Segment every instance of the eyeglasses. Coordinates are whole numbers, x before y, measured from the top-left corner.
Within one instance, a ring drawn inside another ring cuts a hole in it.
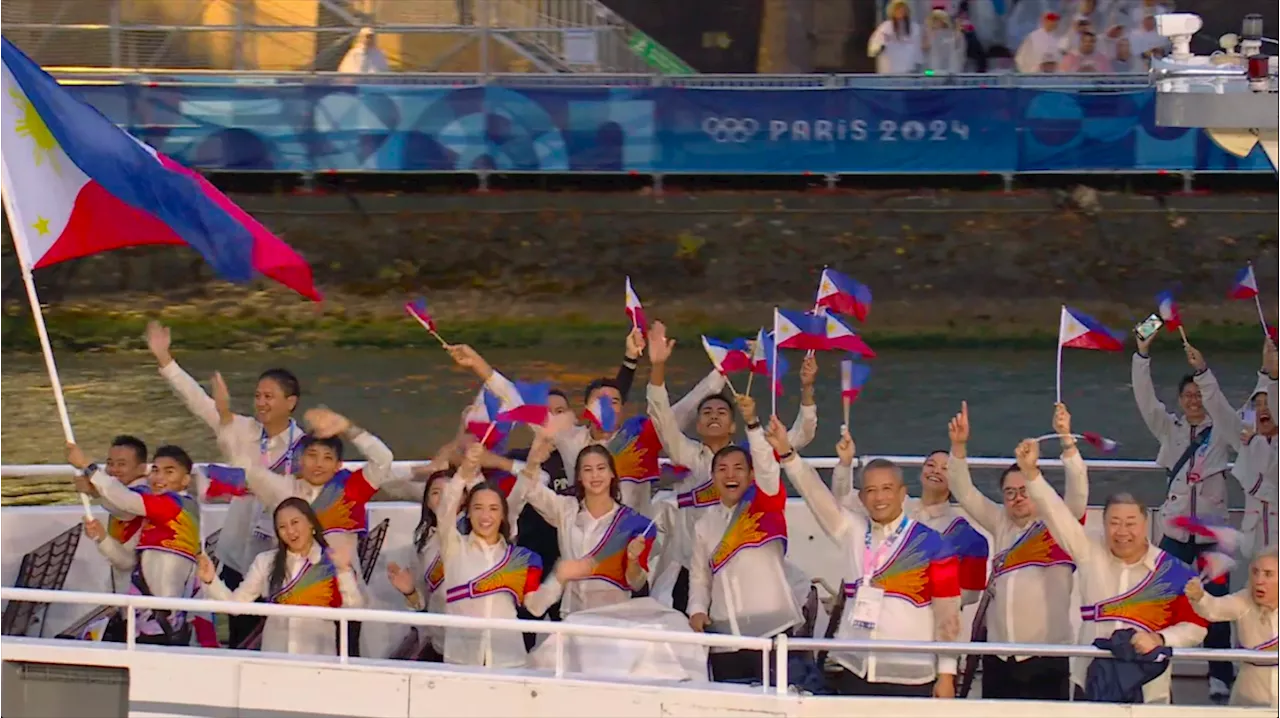
[[[1007,488],[1003,490],[1003,496],[1006,501],[1014,500],[1019,497],[1023,498],[1027,498],[1028,495],[1025,487],[1019,487],[1017,488]]]

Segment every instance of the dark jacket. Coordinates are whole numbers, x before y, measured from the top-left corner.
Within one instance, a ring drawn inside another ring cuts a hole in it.
[[[1130,628],[1114,631],[1110,638],[1098,638],[1092,643],[1095,647],[1111,652],[1113,658],[1095,658],[1089,666],[1086,678],[1086,700],[1095,702],[1139,704],[1144,703],[1143,686],[1163,673],[1168,669],[1172,652],[1170,648],[1163,646],[1144,655],[1138,655],[1131,643],[1136,631]]]

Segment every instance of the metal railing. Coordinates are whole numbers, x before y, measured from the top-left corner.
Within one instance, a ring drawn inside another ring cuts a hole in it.
[[[847,651],[909,653],[953,656],[966,655],[1025,655],[1100,658],[1111,657],[1112,653],[1090,646],[1043,644],[979,643],[793,638],[781,635],[771,639],[634,627],[615,627],[562,622],[464,617],[446,614],[355,608],[329,608],[266,603],[249,603],[113,594],[41,590],[0,587],[0,600],[119,607],[125,609],[127,651],[136,649],[136,609],[157,609],[288,618],[328,620],[338,622],[338,663],[351,663],[347,626],[351,621],[432,627],[508,631],[553,635],[556,678],[565,676],[564,636],[572,636],[758,650],[762,658],[762,692],[788,695],[788,659],[791,651]],[[1276,652],[1231,649],[1174,648],[1171,660],[1227,661],[1267,665],[1277,664]],[[769,660],[774,659],[774,680],[771,687]],[[46,643],[64,639],[30,639]]]
[[[162,67],[232,70],[319,70],[336,68],[363,26],[373,29],[392,69],[421,71],[460,70],[486,74],[496,71],[568,72],[649,71],[664,72],[687,65],[599,0],[428,0],[367,2],[356,8],[346,0],[297,0],[291,5],[258,3],[251,0],[166,0],[162,3],[136,0],[3,0],[4,34],[42,66],[127,68]]]
[[[366,86],[395,85],[446,87],[490,85],[508,87],[643,87],[656,86],[707,89],[838,89],[899,90],[987,88],[1076,91],[1132,91],[1151,88],[1149,76],[1144,73],[1100,74],[983,74],[889,75],[858,73],[802,74],[716,74],[670,75],[648,72],[586,72],[570,74],[536,73],[399,72],[375,75],[350,75],[326,71],[234,71],[170,68],[122,69],[117,68],[49,67],[45,69],[65,84],[120,84],[146,86],[226,86],[271,85],[286,86],[360,83]]]
[[[0,464],[0,477],[42,477],[46,478],[69,477],[76,473],[76,469],[68,464]],[[1153,461],[1106,459],[1086,459],[1089,469],[1115,471],[1164,471],[1165,469]],[[886,459],[904,467],[920,467],[928,457],[907,455],[869,455],[856,457],[855,468],[860,468],[871,459]],[[1016,459],[1008,457],[969,457],[965,460],[971,468],[1002,470],[1014,464]],[[805,457],[808,463],[818,469],[831,469],[837,465],[838,459],[834,457]],[[422,460],[393,461],[393,469],[407,470],[428,465],[430,461]],[[1042,457],[1039,462],[1042,467],[1062,468],[1062,460]],[[345,461],[343,467],[353,471],[364,466],[366,462],[360,461]],[[197,467],[202,468],[213,462],[200,462]],[[671,464],[669,459],[661,458],[662,464]]]

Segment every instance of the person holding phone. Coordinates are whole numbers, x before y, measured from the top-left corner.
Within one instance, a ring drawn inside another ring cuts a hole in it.
[[[1227,515],[1226,473],[1233,436],[1227,431],[1215,431],[1213,421],[1206,411],[1201,389],[1192,373],[1183,376],[1178,383],[1178,404],[1182,415],[1169,412],[1157,396],[1150,372],[1150,349],[1160,327],[1153,330],[1145,321],[1135,328],[1137,350],[1132,359],[1132,384],[1136,403],[1145,424],[1161,445],[1155,461],[1165,469],[1166,497],[1160,509],[1163,537],[1158,545],[1162,550],[1193,566],[1200,555],[1215,548],[1211,539],[1194,535],[1172,524],[1175,518],[1185,516],[1209,523],[1225,523]],[[1234,674],[1231,663],[1215,662],[1210,665],[1209,697],[1216,702],[1225,703],[1230,695]],[[1211,625],[1205,643],[1205,647],[1230,648],[1230,625],[1220,623]],[[1226,595],[1227,585],[1215,582],[1206,587],[1214,595]]]

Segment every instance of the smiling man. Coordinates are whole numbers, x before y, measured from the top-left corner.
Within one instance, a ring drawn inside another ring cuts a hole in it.
[[[1193,535],[1171,522],[1178,517],[1187,517],[1210,523],[1225,523],[1227,519],[1226,473],[1232,441],[1238,441],[1239,431],[1215,425],[1214,418],[1206,412],[1201,387],[1194,375],[1183,376],[1178,385],[1178,403],[1183,416],[1169,412],[1156,396],[1150,370],[1150,348],[1153,338],[1137,340],[1137,350],[1132,359],[1132,384],[1135,399],[1144,422],[1160,445],[1156,461],[1166,472],[1166,498],[1158,513],[1162,521],[1160,548],[1192,565],[1203,552],[1213,549],[1212,539]],[[1226,662],[1213,662],[1210,667],[1209,694],[1216,703],[1225,703],[1229,696],[1234,673],[1232,665]],[[1229,627],[1219,624],[1211,627],[1206,647],[1228,648],[1230,643]],[[1216,595],[1225,594],[1226,584],[1216,583],[1209,587]]]
[[[1130,493],[1114,493],[1105,500],[1103,516],[1105,535],[1100,541],[1088,535],[1078,516],[1049,485],[1038,469],[1039,447],[1035,440],[1024,440],[1015,451],[1020,474],[1026,479],[1026,491],[1055,542],[1069,555],[1077,567],[1081,621],[1077,644],[1092,645],[1095,639],[1110,639],[1115,631],[1137,628],[1130,641],[1137,655],[1146,655],[1163,647],[1186,648],[1197,646],[1206,636],[1206,622],[1192,611],[1183,588],[1196,572],[1177,558],[1149,543],[1148,509]],[[1171,671],[1166,671],[1142,685],[1143,703],[1169,703],[1171,699]],[[1092,658],[1072,658],[1071,677],[1078,696],[1082,698]],[[1135,590],[1141,591],[1141,600],[1133,600]]]
[[[747,431],[750,452],[732,443],[717,450],[712,458],[712,477],[720,502],[704,511],[694,526],[694,546],[689,571],[688,621],[693,630],[745,636],[772,637],[792,628],[803,620],[783,567],[787,538],[785,515],[787,496],[780,483],[780,468],[754,414],[754,404],[748,396],[739,399],[747,423],[753,427]],[[712,648],[708,659],[714,681],[762,680],[760,651]],[[753,455],[769,458],[767,462],[753,462]]]

